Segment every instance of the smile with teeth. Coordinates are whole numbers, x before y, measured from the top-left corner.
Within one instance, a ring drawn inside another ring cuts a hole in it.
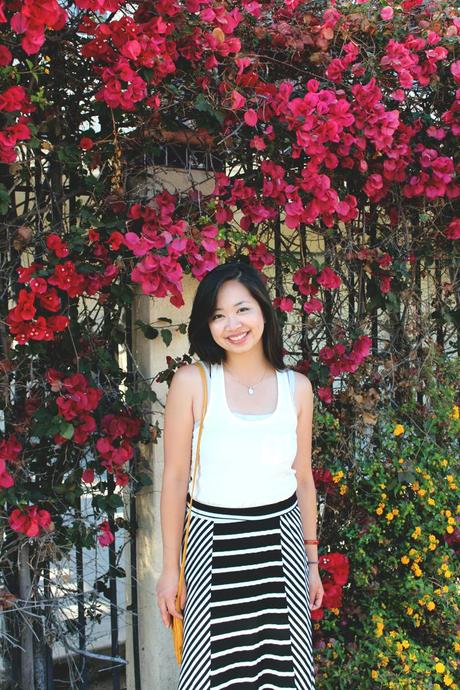
[[[235,343],[240,342],[245,339],[249,332],[246,332],[236,336],[227,337],[227,338],[230,342]]]

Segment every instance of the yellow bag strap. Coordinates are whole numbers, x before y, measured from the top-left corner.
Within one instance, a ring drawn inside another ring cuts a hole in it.
[[[180,574],[177,594],[176,599],[177,605],[180,605],[180,597],[184,580],[185,560],[190,524],[192,503],[195,484],[200,457],[200,448],[204,417],[207,409],[207,387],[206,374],[204,368],[200,363],[196,363],[200,371],[203,387],[203,400],[196,452],[196,458],[192,486],[192,490],[190,498],[186,530],[182,554]]]

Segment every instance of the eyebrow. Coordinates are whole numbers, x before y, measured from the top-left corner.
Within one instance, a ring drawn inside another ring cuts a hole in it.
[[[234,304],[233,306],[235,307],[240,305],[244,303],[249,303],[248,301],[244,300],[243,300],[239,302]],[[223,309],[219,307],[215,307],[214,311],[222,311]]]

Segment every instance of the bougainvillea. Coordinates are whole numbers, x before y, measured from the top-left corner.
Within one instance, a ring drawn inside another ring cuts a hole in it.
[[[1,263],[3,322],[0,369],[7,392],[0,450],[0,490],[9,539],[50,541],[115,547],[114,509],[121,505],[120,490],[133,491],[139,476],[135,446],[158,435],[147,410],[156,395],[133,375],[130,322],[153,341],[160,336],[166,344],[185,327],[165,318],[154,324],[143,323],[130,313],[136,292],[184,306],[184,275],[200,279],[217,264],[235,257],[249,262],[265,273],[285,338],[285,360],[311,378],[318,402],[352,434],[356,403],[370,429],[376,424],[379,389],[393,388],[396,402],[408,395],[408,382],[416,378],[413,357],[423,360],[423,347],[432,341],[452,355],[459,322],[458,289],[460,92],[459,13],[454,4],[440,0],[337,1],[157,0],[130,5],[123,0],[78,0],[63,7],[54,0],[8,0],[0,5],[0,212],[4,214],[6,238]],[[317,622],[334,639],[330,613],[343,608],[349,564],[346,554],[338,550],[320,555],[327,597]],[[326,453],[314,469],[319,495],[334,495],[334,480]],[[73,523],[81,496],[90,497],[92,510],[85,534]],[[185,359],[168,360],[156,381],[167,381]],[[366,372],[366,392],[355,393],[351,381]],[[178,176],[162,176],[167,166],[182,168]]]

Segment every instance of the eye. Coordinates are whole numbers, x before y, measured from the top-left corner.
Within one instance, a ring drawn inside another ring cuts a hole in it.
[[[250,309],[247,307],[242,307],[238,310],[241,311],[246,311]]]

